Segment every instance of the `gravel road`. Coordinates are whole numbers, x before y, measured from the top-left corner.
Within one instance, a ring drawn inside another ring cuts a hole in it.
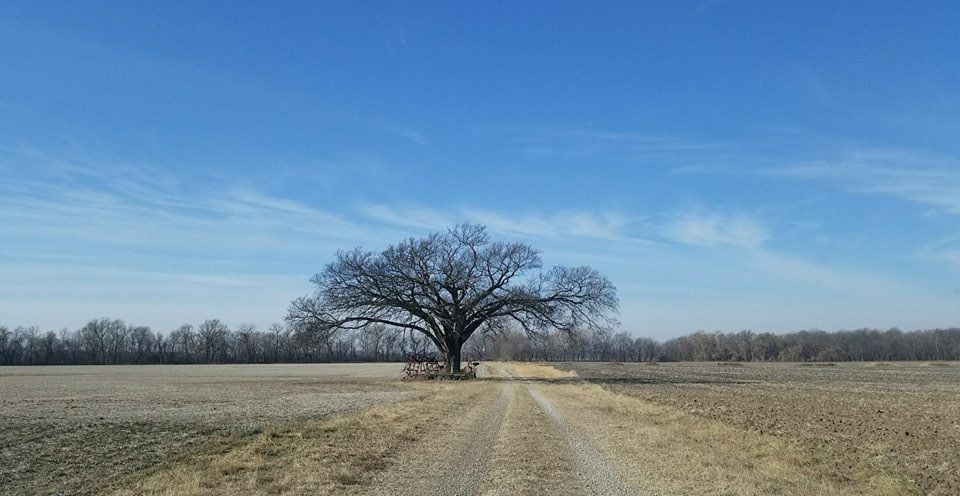
[[[440,465],[432,478],[428,479],[429,488],[426,494],[448,494],[458,496],[466,496],[478,494],[481,483],[487,472],[488,462],[503,421],[504,414],[513,396],[515,384],[500,384],[499,395],[484,412],[465,436],[448,444],[448,451],[442,458],[447,461]]]
[[[525,393],[530,395],[552,423],[553,430],[559,433],[566,443],[567,454],[572,456],[574,473],[581,486],[580,494],[593,496],[598,495],[627,495],[642,494],[637,488],[630,489],[620,476],[589,443],[582,435],[555,407],[552,401],[541,391],[537,389],[528,381],[523,381],[522,385]],[[517,378],[508,368],[504,367],[497,374],[511,378]]]
[[[461,423],[440,438],[431,441],[430,446],[408,450],[382,477],[374,494],[392,494],[401,489],[406,493],[447,494],[462,496],[482,495],[487,496],[520,494],[561,496],[625,495],[644,494],[639,490],[629,487],[620,476],[553,404],[546,390],[514,376],[505,365],[486,366],[481,376],[504,380],[490,381],[491,389],[483,402],[465,413]]]
[[[525,389],[554,423],[556,427],[562,434],[576,462],[576,475],[583,484],[584,494],[589,495],[630,495],[639,494],[637,490],[628,487],[618,473],[616,473],[597,451],[589,444],[575,428],[571,426],[542,393],[532,388],[530,384],[524,384]]]

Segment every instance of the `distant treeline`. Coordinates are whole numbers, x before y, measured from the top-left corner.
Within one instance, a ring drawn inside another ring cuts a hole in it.
[[[232,330],[217,319],[206,320],[198,326],[184,325],[167,333],[155,332],[148,327],[128,325],[122,321],[104,318],[92,320],[78,330],[42,331],[35,327],[0,328],[0,365],[266,363],[403,361],[411,354],[434,353],[435,349],[427,338],[407,332],[399,333],[382,326],[338,334],[321,343],[300,341],[285,325],[275,324],[263,331],[245,323]],[[883,331],[866,329],[834,332],[812,331],[778,334],[743,331],[735,333],[701,332],[660,342],[646,337],[633,337],[627,332],[574,335],[557,333],[545,336],[531,337],[515,330],[495,335],[474,335],[464,348],[464,359],[543,361],[873,361],[900,360],[939,361],[960,360],[960,328],[904,332],[896,329]]]
[[[744,331],[734,333],[712,332],[699,332],[661,342],[645,337],[635,337],[625,332],[613,334],[594,334],[577,337],[563,334],[556,334],[541,338],[530,338],[518,332],[508,332],[502,335],[481,337],[469,345],[477,354],[496,359],[543,361],[770,361],[792,362],[813,361],[887,361],[898,360],[943,361],[960,360],[960,328],[904,332],[897,329],[883,331],[870,329],[830,332],[816,330],[779,334]]]
[[[309,343],[299,339],[285,325],[275,324],[263,331],[244,323],[233,330],[217,319],[207,320],[196,326],[184,325],[167,333],[155,332],[148,327],[128,325],[121,320],[103,318],[90,321],[79,330],[41,331],[35,327],[0,328],[0,365],[111,364],[203,364],[226,363],[284,363],[374,361],[401,361],[413,353],[424,353],[434,345],[426,338],[408,333],[397,333],[380,326],[351,333],[343,333],[322,343]]]

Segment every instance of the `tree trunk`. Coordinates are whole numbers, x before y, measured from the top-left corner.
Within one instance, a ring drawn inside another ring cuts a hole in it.
[[[462,343],[457,340],[452,340],[447,343],[446,360],[445,368],[447,373],[459,373],[461,370],[461,359]]]

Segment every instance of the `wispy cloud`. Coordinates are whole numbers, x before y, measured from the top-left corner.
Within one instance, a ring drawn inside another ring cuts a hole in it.
[[[749,216],[742,214],[725,215],[717,213],[683,213],[668,221],[663,228],[663,233],[665,237],[676,242],[690,245],[706,247],[722,247],[757,248],[771,237],[766,227],[757,220]]]
[[[291,247],[293,239],[304,243],[321,240],[370,239],[372,233],[344,216],[263,192],[207,181],[193,182],[165,174],[162,170],[129,165],[91,166],[81,162],[28,153],[17,156],[4,155],[3,161],[17,162],[24,172],[12,175],[0,185],[0,234],[14,242],[24,236],[43,236],[42,249],[61,251],[63,241],[71,240],[75,249],[78,242],[90,242],[102,246],[178,247],[197,250],[257,248],[266,246]]]
[[[897,284],[892,280],[879,274],[859,272],[843,268],[839,268],[762,248],[744,253],[743,264],[767,275],[779,279],[783,284],[798,285],[846,297],[853,294],[859,295],[882,294],[896,294]]]
[[[940,239],[928,244],[921,249],[919,254],[922,259],[940,264],[944,263],[956,270],[960,270],[960,233]]]
[[[384,128],[391,133],[400,137],[408,140],[418,145],[426,145],[430,142],[424,134],[413,129],[407,127],[391,124],[385,124]]]
[[[462,212],[466,217],[485,225],[496,232],[534,238],[549,238],[572,237],[614,240],[625,240],[627,236],[624,230],[630,222],[627,216],[615,213],[600,213],[571,211],[548,214],[530,214],[515,216],[510,216],[497,212],[475,209],[467,209]]]
[[[728,155],[733,150],[741,148],[741,144],[718,141],[707,141],[663,134],[610,130],[587,125],[578,127],[514,128],[498,130],[495,134],[503,134],[508,137],[508,141],[523,154],[558,159],[581,159],[627,161],[646,159],[694,161],[707,160],[714,161],[719,157]]]
[[[0,263],[0,270],[5,284],[0,289],[0,313],[8,324],[30,324],[52,329],[80,325],[89,318],[106,315],[152,326],[161,332],[184,323],[195,323],[211,317],[221,318],[233,325],[246,321],[263,326],[282,319],[282,312],[290,300],[306,291],[305,280],[298,276],[235,272],[227,274],[204,270],[185,272],[117,268],[115,261],[90,265],[83,263],[57,264],[19,261],[15,263]]]
[[[0,149],[4,175],[0,185],[0,259],[0,303],[0,313],[12,319],[29,314],[35,323],[57,326],[98,315],[112,315],[145,320],[161,327],[222,312],[226,318],[239,318],[263,324],[280,319],[288,301],[308,290],[307,278],[336,248],[374,242],[390,230],[373,230],[342,213],[333,212],[261,190],[233,185],[222,180],[169,174],[161,168],[127,164],[98,164],[35,152]],[[40,320],[42,306],[57,309],[56,316]]]
[[[428,230],[441,230],[459,222],[470,222],[483,224],[492,232],[504,235],[528,238],[585,238],[615,240],[627,240],[626,228],[631,224],[631,218],[620,213],[606,212],[564,211],[545,213],[529,213],[511,216],[501,212],[471,207],[453,208],[445,211],[420,206],[369,205],[362,208],[362,212],[373,219],[393,225]]]
[[[813,288],[823,294],[833,295],[868,294],[884,291],[895,292],[895,283],[881,276],[847,270],[773,249],[766,244],[773,236],[769,226],[757,217],[743,212],[689,211],[663,216],[638,217],[617,213],[580,212],[556,212],[511,216],[495,211],[467,208],[452,209],[444,212],[422,207],[377,205],[364,208],[362,213],[384,223],[425,230],[443,229],[452,223],[468,220],[484,224],[498,236],[532,239],[537,247],[549,247],[549,254],[565,263],[590,263],[609,270],[635,274],[639,271],[656,280],[681,280],[698,285],[697,292],[730,293],[729,281],[737,280],[753,288],[737,294],[742,298],[757,298],[774,288],[778,291],[801,291]],[[703,248],[695,255],[676,249],[675,243]],[[630,276],[617,284],[629,287],[642,280]]]
[[[360,210],[363,214],[372,219],[395,226],[406,227],[423,230],[435,230],[444,229],[460,221],[459,216],[420,206],[375,204],[362,206]]]
[[[922,283],[902,284],[909,276],[879,265],[869,270],[782,244],[794,219],[748,206],[678,210],[675,205],[655,206],[660,210],[548,209],[518,203],[502,209],[473,205],[374,203],[351,208],[273,193],[269,185],[232,183],[228,177],[194,178],[188,173],[169,174],[161,168],[132,164],[99,164],[30,152],[0,150],[0,240],[0,276],[17,288],[0,288],[0,313],[24,315],[27,304],[37,316],[42,305],[71,309],[71,318],[81,319],[100,314],[149,318],[166,327],[167,313],[199,320],[213,307],[258,323],[279,319],[288,301],[309,289],[303,271],[317,270],[335,250],[360,244],[373,250],[410,235],[439,230],[464,221],[483,223],[500,239],[522,239],[541,249],[549,263],[594,265],[634,292],[637,300],[658,299],[671,309],[680,300],[726,308],[732,321],[756,322],[751,314],[736,315],[730,308],[761,307],[769,303],[796,310],[791,298],[822,308],[851,300],[868,316],[877,309],[876,299],[931,305],[938,300],[925,293]],[[831,161],[796,161],[762,170],[751,167],[735,172],[836,185],[837,189],[909,199],[938,211],[960,213],[959,165],[943,158],[907,161],[916,155],[875,152]],[[924,253],[928,259],[960,268],[960,237],[931,244]],[[896,319],[895,307],[884,304],[883,319]],[[797,327],[808,323],[798,310]],[[643,304],[632,300],[626,304],[635,310]],[[158,297],[166,302],[155,309],[151,306]],[[635,139],[613,135],[608,139]],[[664,285],[682,289],[661,290]],[[690,169],[688,173],[712,173]]]
[[[952,214],[960,214],[960,158],[941,156],[915,151],[876,149],[850,151],[834,159],[801,161],[760,169],[761,174],[803,180],[828,181],[854,193],[886,195],[929,206],[937,211]]]

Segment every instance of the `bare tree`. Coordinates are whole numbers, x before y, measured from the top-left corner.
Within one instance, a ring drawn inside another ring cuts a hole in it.
[[[257,330],[255,325],[248,323],[243,323],[238,326],[236,333],[237,355],[239,361],[249,363],[254,362],[257,354],[257,347],[256,336]]]
[[[269,347],[272,354],[272,360],[275,364],[280,361],[281,342],[285,332],[284,326],[278,323],[272,323],[268,330],[270,334]]]
[[[18,339],[22,344],[23,351],[27,364],[39,364],[41,347],[39,340],[40,330],[35,326],[19,327],[14,332],[19,336]]]
[[[90,320],[80,331],[81,337],[88,352],[94,355],[95,359],[102,364],[106,363],[108,352],[110,348],[110,339],[111,329],[118,325],[122,325],[122,321],[116,321],[106,318]]]
[[[477,331],[501,331],[510,323],[516,323],[529,334],[543,333],[552,328],[564,331],[582,329],[601,330],[615,322],[609,315],[616,311],[618,302],[615,287],[608,279],[590,267],[557,267],[544,271],[538,250],[524,244],[492,241],[483,226],[462,224],[447,231],[401,242],[378,254],[360,249],[338,252],[335,260],[310,280],[315,286],[314,295],[293,300],[286,319],[299,335],[326,340],[339,330],[356,329],[379,323],[401,330],[412,330],[427,336],[446,357],[447,372],[460,371],[461,349],[468,338]]]
[[[8,328],[0,325],[0,364],[6,364],[13,363],[12,348],[12,336]]]
[[[55,332],[53,331],[47,331],[40,339],[40,350],[42,357],[39,363],[46,364],[52,364],[55,358],[60,351],[59,347],[60,343]]]
[[[635,340],[636,356],[638,361],[655,361],[661,354],[660,344],[653,339],[645,337],[639,337]]]
[[[360,341],[361,352],[365,355],[369,357],[374,361],[381,361],[386,337],[390,333],[386,325],[377,323],[366,326],[361,330]]]
[[[121,320],[113,320],[107,328],[107,342],[111,357],[114,364],[120,363],[121,355],[126,345],[127,340],[129,336],[129,327]]]
[[[155,337],[149,327],[143,326],[130,328],[130,342],[131,351],[135,354],[134,359],[134,363],[142,363],[146,355],[151,352],[156,342]]]
[[[159,363],[168,363],[169,358],[168,357],[171,351],[171,340],[159,331],[155,333],[154,343],[155,343],[156,356],[155,360]]]
[[[186,324],[172,331],[169,340],[171,344],[171,351],[174,361],[178,361],[182,363],[190,362],[192,350],[195,345],[195,336],[193,330],[193,326]]]
[[[224,349],[226,346],[226,339],[228,330],[227,326],[218,319],[207,319],[197,327],[197,334],[199,338],[199,344],[203,351],[204,363],[214,363],[222,361]]]

